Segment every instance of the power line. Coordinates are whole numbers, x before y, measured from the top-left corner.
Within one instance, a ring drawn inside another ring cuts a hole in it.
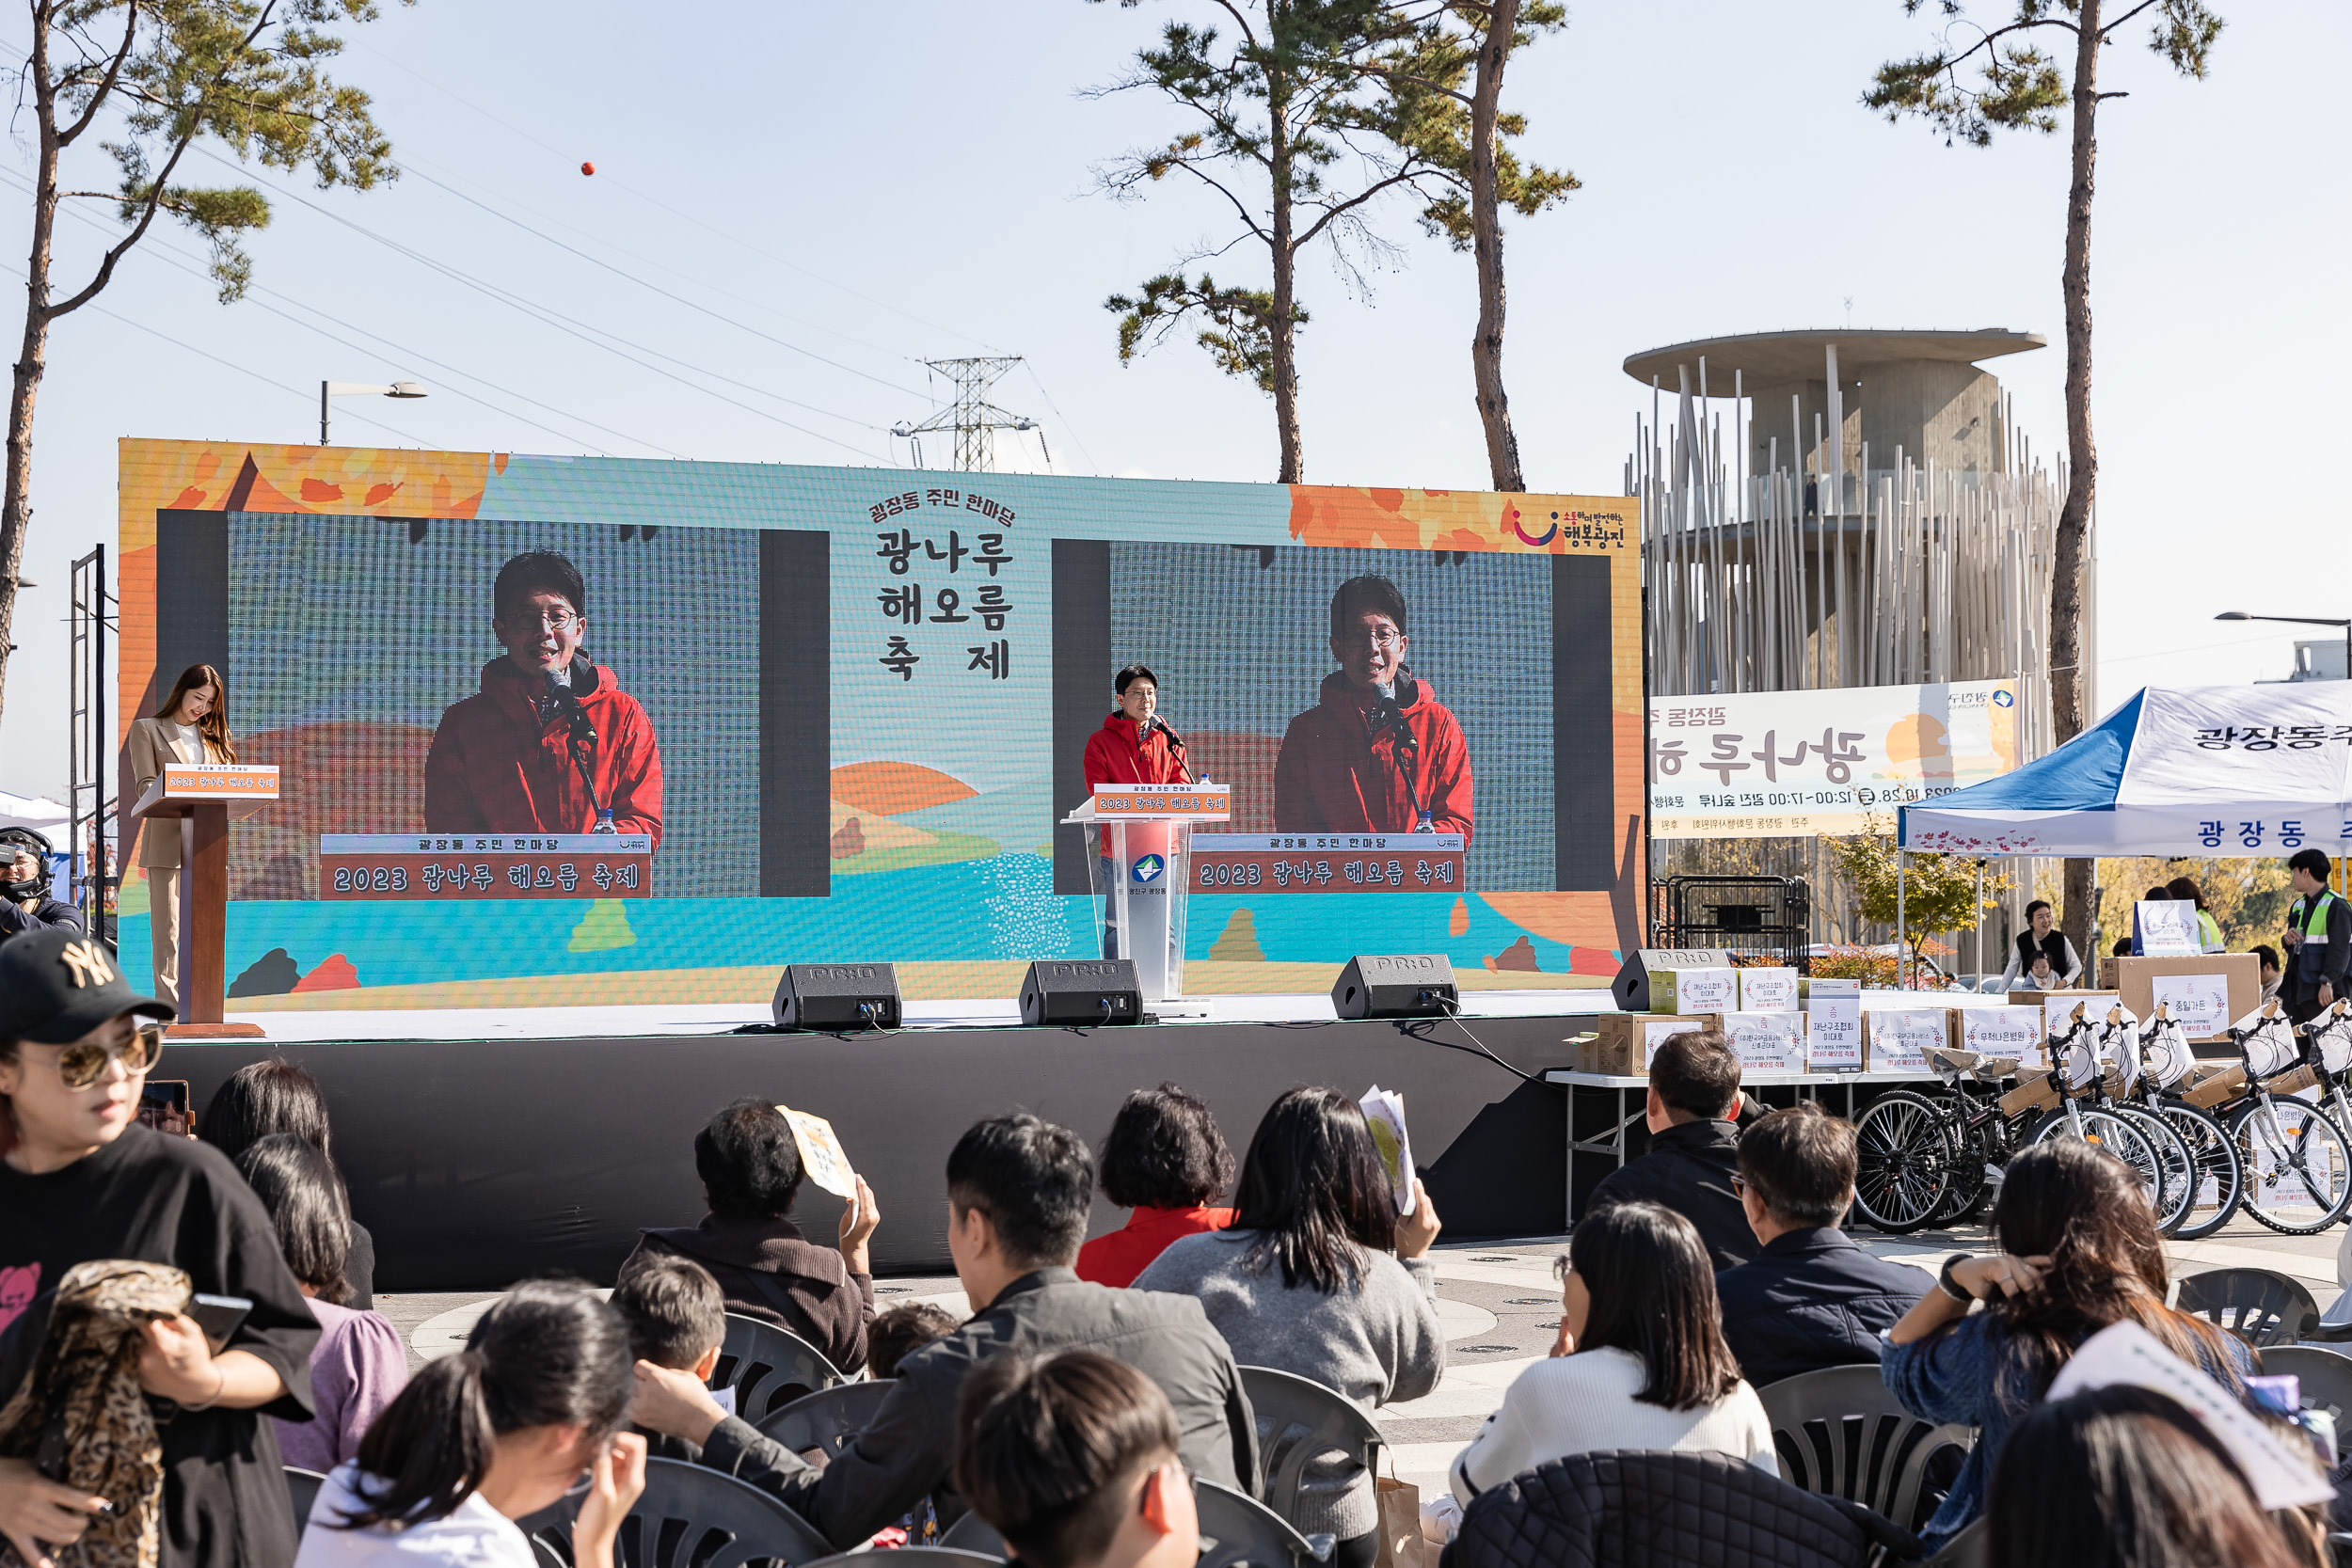
[[[277,290],[252,284],[250,293],[269,295],[343,328],[384,344],[412,362],[430,366],[547,411],[669,456],[681,458],[685,455],[652,441],[564,410],[421,353]],[[536,421],[461,388],[443,385],[446,391],[507,418],[594,451],[611,455],[610,451],[598,443]],[[207,277],[210,272],[196,258],[164,241],[150,238],[135,254],[152,254],[194,277]],[[261,300],[253,300],[254,307],[284,318],[306,330],[362,353],[373,352],[335,337],[310,322],[302,321]],[[82,223],[112,234],[103,222],[76,206],[63,209]],[[0,175],[29,194],[32,185],[11,171],[0,167]]]
[[[256,180],[280,195],[416,262],[628,362],[761,418],[870,459],[875,453],[748,404],[627,354],[612,345],[617,343],[680,363],[723,381],[732,379],[644,346],[532,302],[372,230],[281,186]],[[199,147],[199,151],[246,179],[254,178],[251,171]],[[748,388],[787,403],[792,401],[756,388]]]
[[[688,212],[682,211],[608,174],[599,174],[617,188],[655,207],[803,277],[932,330],[944,331],[989,348],[994,346],[964,330],[928,320],[883,300],[877,299],[756,245]],[[360,47],[480,116],[567,163],[571,155],[496,115],[362,40],[354,40]]]

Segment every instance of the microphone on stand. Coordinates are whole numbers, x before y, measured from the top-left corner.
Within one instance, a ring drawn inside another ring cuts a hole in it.
[[[1155,714],[1152,721],[1152,725],[1164,735],[1171,748],[1182,749],[1186,744],[1184,740],[1164,719]]]

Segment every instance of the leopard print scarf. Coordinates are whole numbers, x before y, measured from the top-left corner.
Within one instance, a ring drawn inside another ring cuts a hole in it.
[[[138,1378],[143,1323],[186,1310],[193,1291],[188,1275],[177,1268],[134,1261],[93,1259],[67,1271],[56,1292],[45,1337],[32,1370],[0,1411],[0,1458],[39,1459],[45,1433],[55,1427],[63,1438],[64,1485],[110,1499],[113,1513],[93,1516],[80,1542],[51,1550],[56,1568],[157,1568],[164,1470],[160,1432]],[[13,1560],[14,1553],[0,1544],[0,1559]]]

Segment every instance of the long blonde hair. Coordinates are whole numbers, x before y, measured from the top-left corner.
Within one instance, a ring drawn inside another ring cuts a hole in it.
[[[176,715],[183,696],[190,690],[211,685],[215,694],[212,708],[195,726],[213,754],[206,759],[233,764],[237,758],[226,715],[226,684],[216,668],[200,662],[184,669],[152,717],[177,722]]]

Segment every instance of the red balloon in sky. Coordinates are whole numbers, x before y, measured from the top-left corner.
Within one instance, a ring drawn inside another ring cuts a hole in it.
[[[593,162],[583,162],[580,166],[580,171],[583,176],[593,176],[596,170]]]

